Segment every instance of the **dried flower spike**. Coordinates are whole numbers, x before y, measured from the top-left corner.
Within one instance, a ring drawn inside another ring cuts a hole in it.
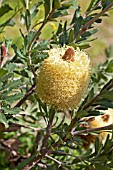
[[[40,70],[39,74],[37,78],[37,88],[38,96],[41,100],[50,105],[51,105],[56,108],[59,109],[63,110],[72,109],[78,106],[87,89],[89,83],[90,77],[90,61],[88,55],[78,49],[75,51],[72,47],[66,46],[68,47],[57,48],[51,49],[49,52],[49,58],[45,59]]]
[[[113,124],[113,109],[109,108],[107,109],[109,110],[101,111],[105,114],[97,116],[93,117],[93,116],[87,118],[83,118],[81,119],[86,121],[86,123],[81,125],[83,127],[85,127],[89,129],[94,128],[98,128],[106,126]],[[99,140],[104,144],[106,140],[108,134],[109,134],[111,138],[112,136],[111,129],[108,133],[108,131],[100,131],[99,134],[91,135],[93,134],[84,135],[80,135],[81,138],[84,139],[85,143],[84,141],[84,146],[86,149],[89,148],[90,144],[95,142],[95,139],[98,135]]]

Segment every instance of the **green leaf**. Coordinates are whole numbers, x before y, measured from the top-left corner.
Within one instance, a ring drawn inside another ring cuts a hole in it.
[[[50,121],[51,119],[54,115],[55,113],[55,109],[51,108],[50,108],[49,113],[49,117]]]
[[[30,162],[34,159],[35,155],[32,155],[32,156],[28,158],[23,161],[16,167],[15,168],[14,170],[21,170],[23,168]]]
[[[104,99],[98,100],[95,104],[100,106],[107,110],[107,108],[113,108],[113,101],[112,103],[113,100],[109,100],[106,98]]]
[[[17,67],[15,63],[10,63],[6,65],[6,69],[7,69],[9,73],[13,72]]]
[[[81,15],[80,17],[76,19],[76,21],[74,25],[74,35],[75,37],[78,33],[80,29],[82,24],[83,18]]]
[[[98,155],[99,154],[100,146],[100,142],[98,136],[95,140],[95,154]]]
[[[3,89],[13,90],[11,89],[16,88],[19,86],[20,86],[21,82],[20,80],[14,80],[8,83],[8,84],[3,87]]]
[[[88,115],[88,112],[84,110],[81,110],[77,112],[77,119],[80,118],[84,117]]]
[[[8,125],[7,120],[4,114],[2,113],[0,113],[0,122],[4,124],[7,129],[8,127]]]
[[[73,41],[74,37],[74,30],[71,29],[69,33],[69,43],[71,43]]]
[[[101,0],[91,0],[91,1],[87,9],[87,12],[91,10],[95,5],[95,4],[99,2]]]
[[[113,46],[112,44],[109,48],[105,49],[105,53],[107,57],[107,58],[111,58],[113,55]]]
[[[4,74],[5,76],[8,71],[2,68],[0,68],[0,82],[2,78],[4,76]]]
[[[95,162],[99,162],[100,163],[106,161],[108,161],[107,156],[101,156],[99,157],[94,157],[93,160]]]
[[[45,18],[46,18],[50,11],[50,0],[44,0],[45,2],[44,1],[45,14]]]
[[[25,8],[26,8],[26,4],[25,0],[21,0],[22,3]]]
[[[75,11],[78,7],[78,3],[77,0],[69,0],[65,2],[64,0],[64,3],[61,5],[63,6],[67,6],[69,8],[73,8]]]
[[[60,35],[59,38],[59,45],[60,43],[63,47],[64,44],[68,44],[69,42],[69,37],[66,30],[67,30],[67,21],[65,21],[62,32],[64,33]]]
[[[23,94],[21,93],[16,93],[15,95],[11,95],[9,96],[5,95],[3,96],[3,100],[5,100],[9,103],[12,103],[22,98],[23,96]]]
[[[62,32],[63,26],[62,22],[59,22],[58,28],[56,34],[57,36]]]
[[[37,9],[41,4],[42,6],[43,2],[39,2],[33,6],[30,10],[31,18],[32,19],[36,16],[39,10]]]
[[[111,99],[109,100],[113,100],[113,90],[111,91],[106,91],[102,93],[101,94],[100,96],[104,98]]]
[[[1,17],[5,14],[9,12],[9,11],[13,9],[8,5],[6,4],[3,6],[1,6],[0,11],[0,17]]]
[[[30,12],[27,8],[25,15],[25,20],[27,31],[29,31],[31,24],[31,17]]]
[[[49,56],[48,53],[44,52],[40,53],[39,51],[35,51],[31,53],[31,56],[33,64],[37,64],[44,60],[45,59]]]
[[[93,99],[94,95],[94,88],[92,88],[89,93],[88,96],[87,102],[89,102]]]
[[[109,133],[106,139],[105,143],[103,147],[103,153],[107,154],[108,152],[112,152],[110,150],[112,147],[112,139],[110,139],[110,136]]]
[[[99,170],[111,170],[105,166],[98,163],[94,163],[96,169]]]
[[[26,49],[27,51],[27,49],[29,46],[29,45],[34,37],[36,33],[36,31],[31,31],[25,36],[24,41],[24,45]]]
[[[36,50],[41,51],[44,50],[48,50],[49,45],[50,45],[49,41],[45,40],[41,42],[36,46],[37,47],[33,49]]]
[[[106,69],[105,70],[106,72],[111,73],[113,72],[113,60],[111,60],[108,64]]]
[[[22,109],[15,107],[17,108],[13,108],[3,107],[4,112],[10,114],[18,114],[21,110]]]
[[[51,18],[55,18],[62,17],[68,15],[68,14],[67,10],[58,10],[54,13],[53,14],[51,17]]]
[[[21,71],[16,74],[19,74],[23,76],[24,77],[28,77],[26,78],[30,77],[28,75],[28,71],[25,69]]]
[[[89,43],[85,43],[83,40],[83,43],[78,43],[77,45],[82,51],[82,49],[86,49],[90,47],[91,47]]]
[[[1,81],[4,83],[5,81],[5,84],[10,77],[12,80],[12,78],[14,74],[15,73],[10,72],[12,73],[8,72],[5,76],[3,76],[0,80]]]
[[[11,18],[7,20],[2,24],[1,23],[0,27],[10,26],[14,26],[15,24],[15,23],[12,18],[11,16]]]
[[[67,40],[66,42],[67,38],[67,30],[66,32],[67,26],[67,20],[64,24],[63,33],[64,38],[64,42],[62,43],[67,44]]]
[[[14,44],[12,44],[12,47],[15,53],[18,58],[24,58],[24,54],[23,56],[22,51],[20,51],[20,49]]]
[[[80,12],[80,8],[77,8],[74,14],[72,19],[71,24],[74,24],[79,17],[81,16]]]
[[[111,2],[113,2],[112,0],[102,0],[102,5],[103,9],[107,7]]]
[[[98,32],[98,29],[92,29],[86,32],[82,35],[82,40],[89,38],[90,36]]]
[[[60,0],[54,0],[52,4],[52,9],[56,9],[60,8],[61,4],[60,5]]]

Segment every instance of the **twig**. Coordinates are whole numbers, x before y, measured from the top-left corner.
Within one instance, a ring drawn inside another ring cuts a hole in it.
[[[86,22],[84,26],[83,24],[83,26],[77,35],[75,35],[74,40],[75,40],[85,32],[91,25],[92,24],[101,16],[106,12],[113,6],[113,2],[111,3],[106,7],[99,13],[93,18],[87,22]]]
[[[52,126],[53,121],[55,113],[56,112],[52,113],[52,115],[48,123],[47,129],[46,130],[46,134],[43,140],[42,149],[41,148],[41,153],[44,154],[47,152],[47,142],[49,137],[50,137]]]
[[[33,94],[36,88],[36,85],[35,84],[33,85],[32,86],[27,92],[24,96],[14,107],[20,107],[27,99],[31,94]]]
[[[29,0],[26,0],[26,9],[29,9]]]
[[[10,122],[9,125],[10,126],[6,129],[2,131],[5,132],[12,132],[17,131],[22,127],[30,129],[36,131],[40,131],[41,129],[33,127],[27,126],[28,125],[23,125],[16,123]]]
[[[79,156],[77,156],[73,154],[67,153],[63,151],[59,150],[61,151],[57,150],[58,151],[52,151],[48,153],[53,154],[57,156],[58,154],[58,156],[62,155],[62,156],[66,155],[79,159],[81,162],[81,157]]]
[[[113,88],[113,79],[110,79],[112,80],[108,80],[110,81],[104,86],[100,92],[102,92],[106,90],[111,90],[109,89]]]
[[[63,163],[54,158],[46,154],[45,157],[53,161],[59,165],[61,166],[62,164]]]
[[[20,170],[31,170],[35,165],[41,161],[42,157],[39,155],[34,158],[23,168]]]
[[[103,126],[105,127],[93,128],[87,129],[73,132],[71,132],[72,136],[79,135],[85,133],[94,132],[95,131],[99,131],[112,130],[113,128],[113,124],[109,124],[111,125]]]

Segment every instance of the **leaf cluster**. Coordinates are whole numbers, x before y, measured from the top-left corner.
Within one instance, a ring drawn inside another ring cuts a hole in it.
[[[0,8],[0,18],[3,22],[0,25],[0,32],[2,36],[7,27],[17,25],[16,19],[18,18],[22,24],[19,30],[22,42],[20,46],[7,38],[0,42],[0,44],[4,44],[7,52],[7,58],[1,51],[0,62],[0,152],[3,153],[0,157],[0,168],[14,169],[17,170],[26,168],[31,169],[42,169],[42,168],[54,170],[60,169],[71,170],[75,169],[80,170],[112,169],[113,165],[113,151],[112,147],[113,139],[108,136],[105,143],[103,144],[96,138],[94,146],[86,151],[84,148],[84,141],[81,139],[79,134],[91,134],[97,132],[87,132],[87,128],[81,127],[81,118],[91,116],[102,115],[101,111],[109,108],[113,108],[113,79],[112,75],[113,71],[113,47],[111,46],[105,50],[106,57],[106,61],[92,69],[92,75],[90,84],[86,95],[84,99],[80,104],[79,108],[75,108],[74,110],[69,110],[64,113],[60,110],[56,111],[50,106],[48,106],[39,99],[36,92],[37,75],[40,67],[44,59],[48,58],[48,50],[54,47],[67,45],[72,46],[75,48],[86,49],[90,47],[91,41],[95,40],[94,35],[98,30],[94,25],[101,23],[102,19],[107,16],[106,12],[112,8],[113,4],[113,0],[91,0],[83,16],[77,1],[73,0],[66,1],[64,0],[48,0],[28,1],[22,0],[12,6],[8,1],[3,1]],[[51,32],[53,32],[50,39],[46,40],[42,38],[42,33],[44,29],[50,22],[57,28]],[[8,150],[8,162],[2,163],[2,162],[6,157],[6,150]],[[13,49],[13,55],[9,56],[8,51]],[[14,144],[14,139],[17,144],[19,139],[21,145]],[[69,20],[64,18],[72,14]],[[6,19],[7,13],[10,14],[8,19]],[[112,125],[109,129],[105,130],[112,130]],[[41,16],[40,17],[41,11],[43,11]],[[77,130],[78,134],[75,133]]]

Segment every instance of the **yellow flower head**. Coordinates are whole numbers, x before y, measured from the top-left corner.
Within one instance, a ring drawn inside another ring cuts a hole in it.
[[[50,50],[49,51],[49,58],[45,59],[40,70],[37,80],[37,88],[38,96],[41,100],[50,105],[58,109],[64,110],[77,107],[85,93],[89,82],[90,76],[90,59],[89,59],[87,54],[83,52],[78,49],[76,51],[71,47],[67,46],[67,47],[58,48],[54,48]]]

